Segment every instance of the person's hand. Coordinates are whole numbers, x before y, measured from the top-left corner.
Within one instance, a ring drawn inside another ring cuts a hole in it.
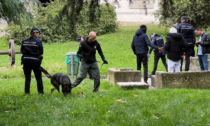
[[[104,58],[103,62],[104,64],[108,64],[108,63]]]
[[[159,47],[158,50],[160,52],[164,51],[163,50],[163,47]]]
[[[197,45],[200,43],[200,42],[199,41],[194,44]]]
[[[81,61],[83,57],[82,55],[78,55],[79,60]]]

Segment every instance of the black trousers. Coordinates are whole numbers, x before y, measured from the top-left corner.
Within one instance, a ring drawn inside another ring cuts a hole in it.
[[[153,70],[151,74],[154,75],[155,75],[155,73],[157,69],[159,59],[161,58],[163,64],[164,64],[166,70],[167,72],[167,66],[166,59],[165,55],[155,55],[154,58],[154,66]]]
[[[37,82],[37,89],[39,94],[43,94],[44,93],[43,88],[43,83],[42,78],[41,74],[42,76],[40,69],[39,71],[40,63],[23,63],[23,69],[25,76],[25,93],[29,94],[30,93],[30,89],[31,75],[32,70],[33,70],[35,77],[35,78]]]
[[[190,56],[193,56],[194,50],[192,48],[188,48],[190,49],[185,50],[185,71],[188,71],[189,70],[190,62]],[[182,63],[184,62],[181,62],[181,66],[182,68]]]
[[[147,83],[148,77],[148,61],[147,54],[139,54],[135,55],[137,56],[137,70],[140,70],[141,72],[141,63],[143,63],[144,71],[144,81],[146,81]]]

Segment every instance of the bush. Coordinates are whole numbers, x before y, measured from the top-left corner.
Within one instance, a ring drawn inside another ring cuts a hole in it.
[[[74,35],[73,36],[73,32],[79,35],[83,36],[87,36],[87,35],[90,31],[94,31],[99,35],[100,35],[116,31],[118,27],[118,23],[116,23],[116,14],[113,6],[101,5],[100,8],[100,16],[99,14],[99,10],[96,10],[96,14],[97,16],[94,22],[95,23],[90,23],[89,20],[89,6],[88,4],[84,4],[77,23],[75,27],[76,27],[76,31],[71,31],[69,24],[68,25],[67,20],[64,16],[64,18],[61,23],[60,27],[58,27],[58,25],[55,21],[56,16],[58,16],[59,12],[63,7],[65,3],[64,2],[59,0],[55,0],[54,2],[52,1],[47,7],[43,7],[39,9],[38,8],[38,13],[33,17],[35,17],[32,23],[30,22],[25,21],[22,25],[23,26],[13,24],[9,26],[6,30],[9,34],[10,35],[5,36],[7,40],[11,38],[15,40],[16,44],[20,44],[23,39],[28,37],[29,35],[30,29],[34,26],[39,27],[42,33],[40,37],[44,43],[63,42],[76,39]]]

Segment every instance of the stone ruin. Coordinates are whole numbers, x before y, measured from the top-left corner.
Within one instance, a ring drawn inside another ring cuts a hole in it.
[[[133,71],[133,69],[131,68],[109,68],[108,70],[107,77],[107,81],[113,85],[114,86],[120,86],[122,90],[123,89],[130,89],[135,88],[144,89],[148,89],[149,87],[149,85],[143,82],[141,82],[141,71],[137,70],[138,71]]]

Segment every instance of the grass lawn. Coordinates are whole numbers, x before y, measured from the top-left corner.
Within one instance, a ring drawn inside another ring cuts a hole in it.
[[[0,126],[35,126],[70,126],[68,125],[77,126],[85,125],[90,126],[107,126],[111,125],[116,126],[120,125],[121,126],[171,126],[205,126],[210,125],[210,90],[190,89],[169,89],[147,90],[122,90],[118,87],[114,87],[109,83],[104,80],[101,80],[100,92],[94,93],[92,92],[93,84],[92,80],[86,79],[77,87],[72,90],[72,94],[64,97],[55,90],[51,95],[50,89],[54,87],[50,84],[50,80],[43,75],[44,90],[45,95],[37,95],[37,88],[35,79],[33,78],[31,82],[31,95],[24,95],[24,76],[20,62],[21,54],[16,54],[16,63],[14,68],[7,68],[8,65],[9,57],[1,54],[0,71]],[[131,68],[136,69],[136,60],[131,48],[131,44],[132,38],[136,30],[140,26],[135,26],[131,27],[120,27],[118,32],[97,37],[106,58],[109,63],[101,68],[102,62],[98,54],[97,57],[99,64],[101,75],[107,75],[107,68]],[[66,52],[76,52],[78,48],[78,43],[74,41],[70,42],[49,44],[44,44],[44,58],[42,66],[47,69],[49,73],[53,74],[59,72],[67,73],[66,64],[64,63]],[[165,37],[169,29],[157,26],[148,26],[148,35],[154,32],[161,34]],[[8,46],[4,39],[0,39],[0,50],[7,50]],[[153,53],[150,57],[149,69],[149,73],[151,73],[153,66]],[[158,66],[158,71],[165,71],[163,64],[160,62]],[[16,50],[20,50],[20,46],[16,45]],[[72,82],[75,78],[71,78]]]

